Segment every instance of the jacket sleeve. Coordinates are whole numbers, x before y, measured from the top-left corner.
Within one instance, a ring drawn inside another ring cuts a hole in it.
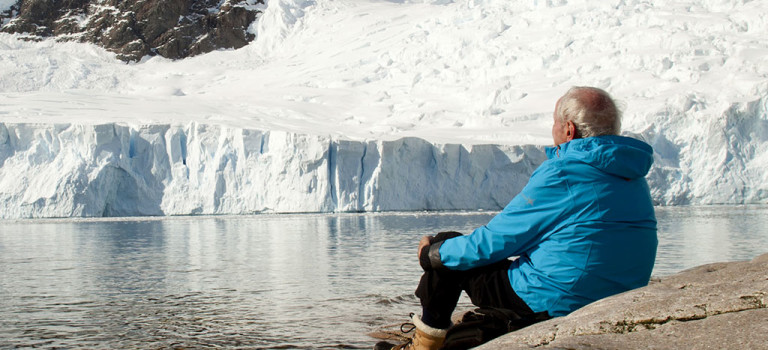
[[[567,223],[564,214],[573,204],[567,183],[553,163],[549,161],[544,163],[536,170],[523,190],[497,215],[486,225],[476,229],[469,235],[457,237],[444,241],[439,246],[430,248],[430,259],[434,268],[443,267],[454,270],[466,270],[490,264],[514,256],[519,256],[537,245],[559,226]]]

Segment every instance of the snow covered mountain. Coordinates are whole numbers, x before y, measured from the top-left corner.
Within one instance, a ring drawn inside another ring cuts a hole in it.
[[[247,30],[256,39],[241,49],[216,52],[176,61],[155,56],[125,65],[116,55],[93,45],[49,40],[24,42],[22,34],[0,34],[0,218],[402,210],[501,209],[522,186],[543,158],[543,146],[550,144],[551,115],[555,100],[572,85],[594,85],[606,89],[625,104],[624,133],[647,141],[654,147],[657,159],[648,177],[654,199],[659,205],[768,203],[768,41],[768,2],[715,0],[663,1],[618,0],[598,2],[570,0],[544,1],[473,0],[463,1],[271,0]],[[11,8],[13,1],[0,0],[0,11]]]

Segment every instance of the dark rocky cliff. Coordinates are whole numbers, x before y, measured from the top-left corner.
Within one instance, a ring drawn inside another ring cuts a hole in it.
[[[70,40],[94,43],[118,54],[118,58],[127,61],[136,61],[147,55],[159,55],[167,58],[176,59],[197,55],[219,49],[238,49],[254,39],[254,35],[248,32],[248,27],[259,15],[265,7],[265,0],[144,0],[132,1],[110,0],[19,0],[11,9],[0,14],[0,31],[10,33],[26,33],[31,38],[55,37],[59,40]]]

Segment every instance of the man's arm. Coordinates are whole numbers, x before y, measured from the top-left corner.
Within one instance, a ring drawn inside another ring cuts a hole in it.
[[[477,229],[470,235],[453,237],[439,242],[431,242],[426,246],[420,245],[420,262],[424,269],[446,268],[456,270],[465,270],[490,264],[514,256],[522,254],[535,246],[559,225],[564,225],[563,213],[571,206],[571,198],[567,185],[562,179],[557,169],[544,163],[532,176],[527,186],[497,215],[486,225]]]

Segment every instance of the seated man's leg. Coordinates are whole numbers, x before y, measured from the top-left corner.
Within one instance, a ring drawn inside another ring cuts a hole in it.
[[[429,326],[441,329],[446,329],[450,327],[451,323],[451,316],[457,304],[461,294],[464,280],[467,274],[463,271],[439,270],[427,271],[423,274],[416,290],[415,295],[420,299],[422,307],[422,314],[421,319]]]
[[[533,315],[534,313],[528,306],[516,293],[513,289],[509,277],[509,268],[512,262],[509,260],[504,260],[494,264],[476,269],[477,273],[470,274],[465,280],[463,286],[473,304],[479,307],[501,308],[502,309],[512,310],[522,317]]]
[[[533,311],[519,298],[512,288],[508,276],[508,271],[511,261],[505,260],[491,265],[466,271],[440,270],[427,271],[423,274],[415,295],[420,298],[423,310],[422,321],[432,327],[444,329],[449,327],[451,323],[451,316],[457,304],[462,291],[466,291],[474,305],[481,307],[491,307],[512,310],[522,316],[532,315]]]

